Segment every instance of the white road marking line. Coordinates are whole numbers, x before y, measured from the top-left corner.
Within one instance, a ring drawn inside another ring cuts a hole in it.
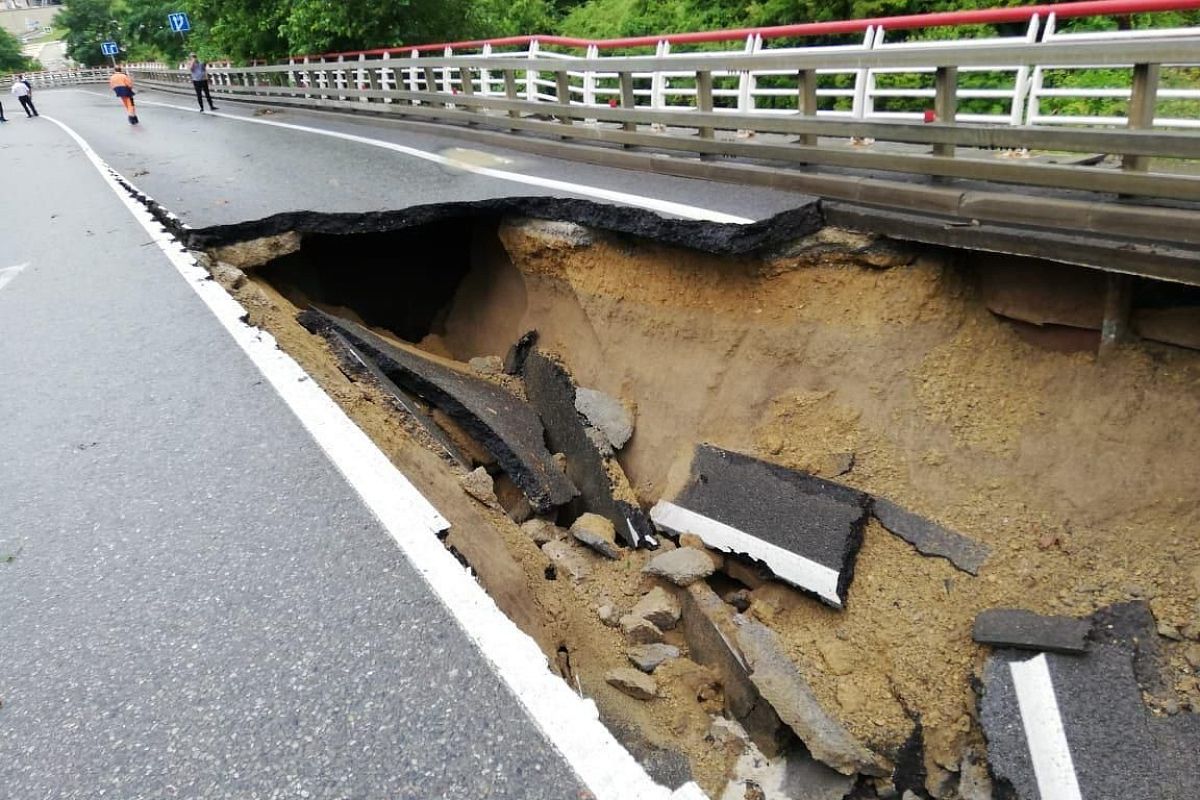
[[[415,148],[377,139],[302,125],[217,112],[203,112],[216,117],[316,134],[386,149],[474,174],[641,208],[688,219],[730,224],[752,224],[755,220],[700,207],[565,181],[522,174],[473,164]],[[189,107],[149,100],[138,100],[139,104],[163,107],[194,113],[199,113]],[[80,89],[93,96],[97,93]]]
[[[1009,665],[1041,800],[1083,800],[1057,702],[1046,656],[1042,654],[1026,661],[1012,661]]]
[[[836,570],[751,535],[719,521],[667,501],[659,500],[650,512],[651,520],[661,527],[680,534],[691,533],[701,538],[708,546],[728,552],[745,553],[764,561],[779,578],[815,593],[836,607],[841,608],[843,603],[837,592],[840,573]]]
[[[28,262],[5,268],[0,270],[0,289],[3,289],[9,283],[22,271],[29,266]]]
[[[601,722],[593,701],[581,698],[548,669],[547,659],[532,638],[521,632],[433,534],[449,524],[303,369],[277,346],[273,336],[240,321],[246,311],[222,289],[166,229],[117,182],[122,180],[73,129],[55,118],[42,116],[65,131],[79,146],[110,187],[287,404],[393,539],[515,696],[544,735],[598,800],[707,800],[696,783],[689,783],[674,792],[653,782],[638,763]]]

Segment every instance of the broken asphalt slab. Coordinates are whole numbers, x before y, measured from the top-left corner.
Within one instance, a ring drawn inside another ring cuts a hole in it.
[[[959,534],[902,508],[886,498],[873,497],[872,513],[884,528],[913,545],[921,554],[945,558],[959,569],[975,576],[990,554],[990,550],[987,546]]]
[[[995,647],[1066,653],[1084,653],[1087,649],[1087,638],[1092,626],[1092,620],[1061,616],[1043,616],[1027,610],[995,608],[981,611],[975,618],[972,635],[975,642]]]
[[[1021,800],[1079,800],[1083,798],[1120,798],[1124,800],[1182,800],[1196,797],[1196,753],[1200,751],[1200,717],[1193,713],[1163,718],[1153,717],[1143,700],[1143,688],[1134,668],[1142,642],[1154,639],[1154,625],[1131,630],[1100,624],[1105,611],[1097,613],[1094,627],[1107,633],[1092,636],[1092,649],[1085,655],[1040,654],[1035,656],[1014,650],[999,650],[986,661],[979,713],[993,774]]]
[[[372,363],[390,380],[405,390],[424,398],[447,414],[493,455],[500,466],[526,495],[537,513],[545,513],[573,499],[578,492],[552,459],[545,446],[545,433],[538,416],[530,406],[511,393],[492,383],[455,368],[448,363],[412,348],[388,341],[355,323],[313,309],[301,313],[297,319],[311,332],[327,336],[331,331],[340,335],[364,361]]]
[[[476,221],[518,217],[575,222],[586,227],[714,253],[739,254],[768,251],[814,233],[825,225],[819,199],[796,197],[795,207],[766,219],[743,225],[671,218],[643,209],[573,198],[545,197],[517,197],[421,205],[399,210],[358,213],[283,212],[258,220],[190,229],[161,210],[156,216],[192,249],[202,249],[287,233],[353,234],[392,231],[446,221]]]
[[[568,371],[559,362],[535,349],[528,354],[522,375],[529,400],[545,427],[547,444],[557,452],[565,453],[567,475],[579,490],[579,500],[572,504],[576,512],[591,512],[607,518],[613,525],[618,536],[629,546],[658,546],[654,529],[639,505],[623,471],[616,461],[600,452],[588,436],[586,427],[576,408],[576,387]]]
[[[764,461],[708,445],[699,445],[695,450],[687,486],[671,501],[661,500],[651,511],[651,519],[661,528],[678,534],[693,533],[714,549],[748,556],[767,565],[779,579],[814,595],[835,608],[843,607],[869,513],[870,497],[854,489]]]

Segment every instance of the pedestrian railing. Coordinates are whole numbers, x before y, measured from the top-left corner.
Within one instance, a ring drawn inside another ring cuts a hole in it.
[[[48,88],[100,83],[107,84],[112,70],[106,66],[101,68],[82,68],[28,73],[24,73],[25,79],[30,81],[34,88]],[[158,62],[140,62],[123,65],[128,70],[161,70],[166,66]],[[17,78],[16,73],[8,76],[8,83]]]

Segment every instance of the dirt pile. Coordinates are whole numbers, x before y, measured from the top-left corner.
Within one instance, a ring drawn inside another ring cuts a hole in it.
[[[421,339],[421,347],[458,361],[501,355],[529,330],[538,330],[538,346],[559,356],[577,383],[616,399],[633,418],[633,436],[615,458],[645,508],[680,488],[696,444],[703,442],[820,475],[883,497],[987,545],[992,552],[975,578],[939,558],[925,557],[875,522],[868,524],[844,611],[835,610],[776,581],[764,581],[736,559],[724,559],[706,583],[773,634],[821,707],[859,743],[921,781],[933,797],[958,798],[960,782],[978,782],[982,740],[972,685],[987,651],[971,641],[971,622],[981,609],[1003,606],[1078,617],[1131,597],[1146,599],[1166,632],[1169,686],[1151,705],[1174,710],[1200,709],[1200,687],[1186,654],[1200,636],[1200,500],[1194,488],[1200,464],[1200,353],[1154,345],[1126,348],[1101,364],[1088,354],[1052,352],[1027,343],[984,307],[971,272],[940,253],[882,255],[876,243],[854,234],[826,230],[768,258],[720,257],[597,232],[553,232],[515,220],[474,234],[471,266]],[[617,559],[595,553],[550,520],[521,528],[501,508],[472,501],[458,485],[467,468],[441,455],[436,442],[372,384],[348,379],[325,344],[294,323],[298,306],[323,300],[291,286],[274,287],[254,270],[234,291],[256,323],[271,331],[454,524],[448,542],[462,553],[504,609],[540,643],[564,678],[596,700],[605,718],[668,780],[688,772],[715,798],[742,752],[711,737],[711,716],[727,709],[730,687],[690,649],[683,629],[625,622],[651,590],[679,595],[670,581],[643,573],[652,553],[620,547]],[[630,648],[661,643],[678,649],[643,679],[617,670],[631,669]],[[889,779],[862,779],[862,791],[895,789]]]

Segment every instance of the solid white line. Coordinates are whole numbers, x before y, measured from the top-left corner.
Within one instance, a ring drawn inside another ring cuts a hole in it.
[[[762,561],[781,579],[816,594],[838,608],[843,606],[837,590],[840,573],[824,565],[751,535],[719,521],[667,501],[659,500],[650,512],[651,520],[661,527],[679,534],[691,533],[699,537],[710,547],[733,553],[744,553]]]
[[[211,116],[326,136],[393,151],[473,174],[641,208],[688,219],[730,224],[750,224],[755,220],[700,207],[565,181],[528,175],[471,164],[419,149],[382,140],[303,125],[209,111],[204,113]],[[174,109],[192,113],[200,113],[190,107],[148,100],[138,100],[139,105],[148,105]]]
[[[548,669],[546,657],[533,640],[518,629],[434,535],[449,524],[356,425],[276,342],[268,333],[241,322],[245,310],[212,279],[194,259],[118,182],[120,178],[73,129],[55,118],[42,116],[65,131],[79,146],[126,207],[288,405],[390,535],[549,740],[598,800],[703,800],[704,795],[693,782],[674,792],[653,782],[638,763],[600,722],[594,702],[580,697]]]
[[[0,270],[0,289],[3,289],[9,283],[23,270],[28,266],[28,262],[5,268]]]
[[[1042,654],[1024,662],[1014,661],[1009,663],[1028,746],[1041,800],[1083,800],[1057,702],[1046,656]]]

